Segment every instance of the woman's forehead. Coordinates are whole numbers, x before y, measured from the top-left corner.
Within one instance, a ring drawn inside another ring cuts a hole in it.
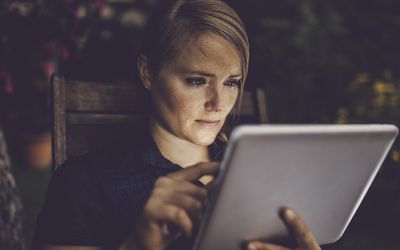
[[[220,73],[227,72],[230,74],[241,74],[241,60],[238,51],[233,47],[234,46],[217,35],[210,33],[205,33],[193,36],[187,41],[187,42],[180,53],[174,61],[174,67],[180,70],[203,71]]]

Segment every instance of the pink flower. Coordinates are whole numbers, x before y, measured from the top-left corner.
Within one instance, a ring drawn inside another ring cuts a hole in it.
[[[55,72],[55,66],[53,62],[50,61],[43,64],[43,69],[46,76],[49,77]]]
[[[13,84],[11,75],[10,71],[6,70],[2,70],[1,72],[0,70],[0,78],[4,79],[4,84],[5,82],[4,89],[7,94],[9,94],[13,93],[14,89],[14,85]]]
[[[5,85],[5,92],[8,94],[12,94],[14,90],[14,87],[12,81],[10,80],[11,81],[7,81]]]
[[[101,13],[102,9],[104,8],[104,4],[103,0],[92,0],[95,10],[99,13]]]
[[[64,46],[60,48],[60,57],[65,60],[69,59],[70,57],[70,53],[67,47]]]

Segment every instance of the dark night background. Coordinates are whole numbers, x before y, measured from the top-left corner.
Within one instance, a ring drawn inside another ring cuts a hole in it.
[[[400,125],[400,1],[390,0],[232,0],[227,1],[241,16],[247,28],[251,45],[251,60],[247,88],[264,88],[267,98],[268,119],[270,123],[391,123]],[[14,171],[25,207],[27,234],[31,235],[36,215],[41,205],[50,173],[47,167],[32,168],[22,158],[20,149],[24,141],[20,135],[33,134],[46,135],[50,129],[48,99],[49,77],[55,72],[65,75],[69,79],[111,81],[131,81],[135,79],[135,56],[139,48],[141,33],[148,15],[157,0],[49,0],[15,1],[3,0],[0,4],[0,122],[7,136],[14,167]],[[399,249],[400,197],[400,144],[396,142],[383,167],[343,237],[336,243],[325,249]]]

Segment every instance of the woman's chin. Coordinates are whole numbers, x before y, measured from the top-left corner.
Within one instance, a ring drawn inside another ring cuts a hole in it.
[[[212,144],[215,141],[217,134],[213,133],[201,133],[197,135],[193,138],[192,142],[197,145],[204,146],[208,146]]]

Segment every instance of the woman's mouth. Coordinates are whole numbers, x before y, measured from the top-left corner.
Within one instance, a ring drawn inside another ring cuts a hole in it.
[[[195,120],[196,122],[202,126],[203,126],[207,128],[213,128],[218,126],[220,122],[220,120]]]

